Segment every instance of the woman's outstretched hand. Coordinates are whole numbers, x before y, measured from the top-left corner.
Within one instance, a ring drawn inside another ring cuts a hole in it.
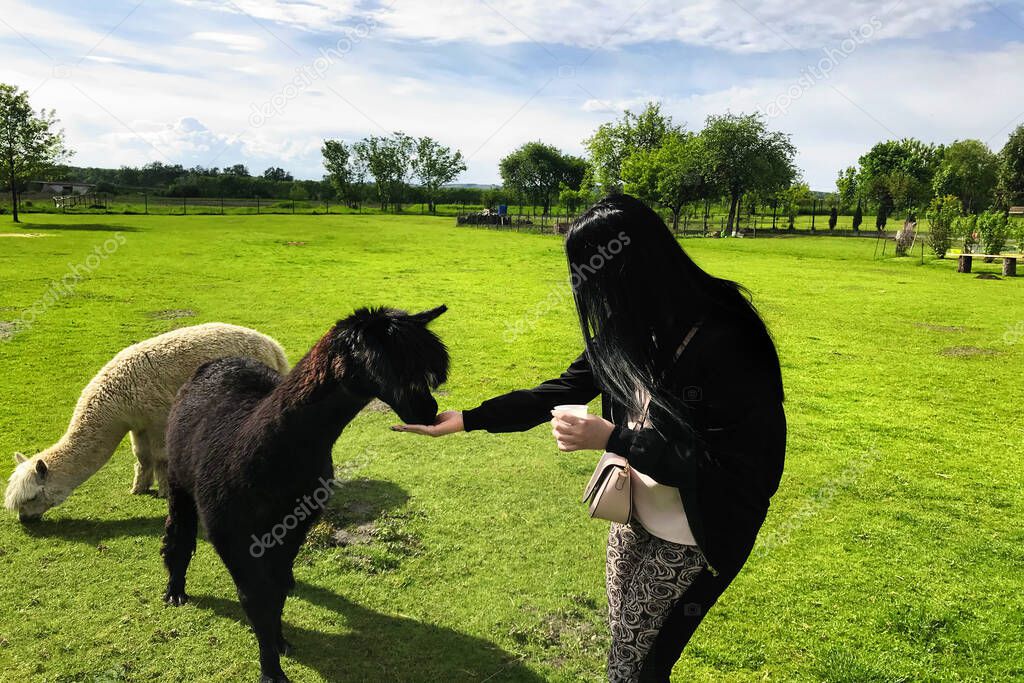
[[[588,415],[584,418],[577,417],[567,413],[556,414],[552,411],[553,418],[551,421],[553,434],[560,451],[567,452],[582,450],[604,450],[614,429],[614,425],[598,415]]]
[[[461,411],[446,411],[439,414],[433,425],[396,425],[391,428],[395,431],[406,432],[436,437],[464,431],[463,415]]]

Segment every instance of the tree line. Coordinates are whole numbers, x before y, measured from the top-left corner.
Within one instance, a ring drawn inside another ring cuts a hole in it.
[[[253,175],[243,163],[217,169],[153,162],[140,167],[82,168],[64,164],[70,155],[53,111],[32,111],[25,92],[0,83],[0,182],[9,188],[16,211],[16,198],[30,180],[47,177],[93,183],[100,192],[146,191],[180,197],[256,197],[298,200],[343,201],[354,207],[372,201],[383,211],[399,211],[408,203],[424,203],[432,213],[440,202],[487,206],[526,204],[548,214],[556,204],[573,213],[608,193],[626,191],[667,212],[676,228],[682,215],[703,215],[706,224],[712,205],[723,203],[727,211],[726,230],[734,231],[743,215],[768,210],[793,224],[795,216],[820,201],[831,208],[830,227],[835,227],[837,214],[853,210],[855,230],[859,229],[865,211],[873,211],[880,231],[893,213],[913,214],[928,210],[936,198],[955,197],[962,216],[1024,204],[1024,126],[1018,127],[998,154],[979,140],[962,140],[941,146],[910,139],[881,141],[838,175],[835,193],[812,193],[794,164],[796,150],[788,134],[769,130],[761,114],[730,113],[708,116],[700,130],[689,130],[662,111],[659,103],[649,102],[638,112],[627,110],[615,120],[600,125],[583,143],[587,155],[577,157],[542,141],[528,141],[499,160],[500,188],[452,186],[466,169],[464,154],[428,136],[414,137],[400,131],[351,141],[324,139],[321,149],[325,174],[321,180],[298,180],[278,166]]]

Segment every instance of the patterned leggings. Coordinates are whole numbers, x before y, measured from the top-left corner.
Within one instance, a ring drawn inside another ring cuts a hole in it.
[[[706,565],[703,553],[695,546],[676,544],[653,536],[639,524],[625,525],[612,523],[608,541],[606,564],[606,581],[612,642],[608,658],[608,680],[612,683],[627,683],[637,680],[647,655],[653,645],[662,625],[679,599]]]

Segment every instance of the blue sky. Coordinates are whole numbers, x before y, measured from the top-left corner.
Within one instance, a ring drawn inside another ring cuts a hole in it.
[[[698,129],[708,113],[762,111],[770,127],[790,133],[799,150],[798,163],[813,189],[832,190],[836,174],[878,140],[912,135],[935,143],[977,137],[998,150],[1013,127],[1024,122],[1024,2],[894,0],[887,3],[792,0],[600,1],[548,0],[449,0],[445,2],[198,0],[87,3],[56,0],[46,3],[0,0],[0,80],[30,90],[34,105],[57,109],[78,165],[114,166],[155,161],[220,167],[242,162],[255,171],[277,164],[306,179],[322,176],[319,147],[325,137],[352,139],[396,130],[433,136],[470,157],[462,182],[496,182],[498,159],[522,142],[539,139],[580,155],[583,141],[599,124],[655,99],[679,122]]]

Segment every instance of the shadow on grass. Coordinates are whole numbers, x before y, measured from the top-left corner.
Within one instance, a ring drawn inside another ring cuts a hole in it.
[[[23,223],[19,225],[29,232],[38,230],[42,231],[51,230],[108,232],[112,233],[121,232],[140,232],[138,227],[122,225],[97,223],[79,224],[57,224],[35,223]]]
[[[163,536],[165,516],[155,516],[112,520],[62,517],[53,519],[45,515],[40,521],[20,525],[26,535],[37,538],[56,538],[93,545],[108,539],[127,536]],[[326,507],[325,515],[333,524],[358,525],[373,521],[383,512],[405,505],[409,497],[406,491],[391,481],[361,479],[343,480],[335,487],[335,493]]]
[[[289,602],[294,610],[294,600],[306,601],[337,614],[344,622],[344,633],[332,633],[291,626],[287,623],[288,606],[285,613],[284,635],[293,645],[292,655],[281,660],[287,674],[289,660],[294,660],[317,671],[324,679],[332,681],[512,681],[539,682],[543,679],[523,665],[516,656],[503,650],[493,643],[443,627],[372,611],[323,588],[300,581]],[[210,596],[194,596],[192,602],[199,609],[209,609],[221,617],[248,623],[237,602]],[[257,646],[253,639],[250,656],[253,668],[257,667]]]
[[[102,541],[124,536],[158,536],[162,534],[165,520],[164,516],[108,520],[102,520],[83,518],[68,518],[50,519],[46,517],[39,521],[22,525],[22,528],[27,535],[36,538],[57,538],[67,541],[83,543],[89,545],[96,545]]]

